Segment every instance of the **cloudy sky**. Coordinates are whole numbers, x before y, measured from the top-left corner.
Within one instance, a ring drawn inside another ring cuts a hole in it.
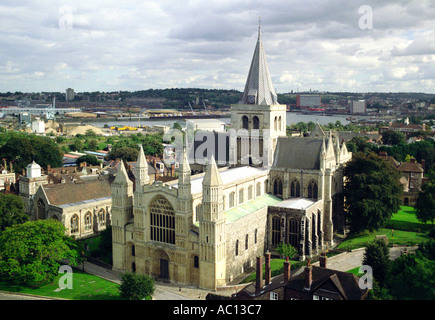
[[[44,91],[63,91],[70,86],[77,92],[100,91],[136,90],[183,87],[230,89],[243,90],[256,42],[259,16],[261,20],[262,37],[273,82],[278,93],[302,90],[371,92],[390,92],[409,91],[435,93],[435,0],[266,0],[195,0],[115,1],[109,0],[39,1],[1,0],[0,5],[0,92],[13,91],[35,92]]]

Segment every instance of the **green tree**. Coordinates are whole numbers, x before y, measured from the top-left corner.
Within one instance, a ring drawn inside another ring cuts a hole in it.
[[[373,153],[357,153],[350,162],[348,162],[344,170],[346,181],[343,192],[345,199],[345,211],[347,212],[350,224],[350,232],[357,233],[366,230],[373,231],[382,228],[385,222],[390,218],[392,214],[398,211],[400,206],[403,189],[400,183],[400,174],[391,164]]]
[[[277,245],[276,251],[283,257],[289,257],[289,259],[292,259],[297,252],[297,251],[291,244],[285,243],[281,243]]]
[[[130,300],[142,300],[151,297],[155,290],[154,281],[152,278],[146,275],[140,275],[135,273],[127,272],[121,275],[120,295],[124,298]]]
[[[85,136],[91,137],[95,137],[98,135],[91,129],[87,129],[85,133]]]
[[[67,236],[65,226],[60,222],[53,219],[30,221],[21,224],[6,228],[0,235],[0,273],[1,277],[13,283],[22,284],[30,286],[38,286],[48,282],[52,282],[58,273],[60,265],[59,260],[68,259],[70,265],[76,265],[80,260],[80,256],[78,243],[71,237]]]
[[[433,266],[434,261],[429,261],[419,250],[414,254],[403,254],[392,263],[391,268],[391,273],[388,280],[387,286],[391,294],[395,299],[402,300],[435,300],[435,269]]]
[[[129,147],[123,147],[112,150],[106,157],[106,160],[115,160],[118,158],[123,160],[124,161],[136,161],[138,156],[139,152],[137,149]]]
[[[84,145],[82,141],[78,138],[76,138],[73,143],[70,147],[71,150],[80,152],[83,151]]]
[[[429,180],[421,185],[421,191],[419,191],[418,197],[415,205],[416,213],[416,218],[420,221],[424,223],[430,222],[433,224],[435,220],[435,171],[431,171],[429,175]]]
[[[384,144],[389,145],[396,145],[398,144],[405,143],[405,136],[403,133],[389,130],[388,130],[382,133],[382,139]]]
[[[98,144],[97,140],[93,139],[91,139],[88,143],[88,147],[87,149],[91,151],[95,151],[98,150]]]
[[[388,272],[390,266],[389,253],[389,249],[385,241],[381,239],[375,239],[367,244],[367,246],[363,256],[363,265],[367,265],[371,267],[373,273],[373,277],[379,284],[381,287],[385,283]]]
[[[16,224],[20,224],[25,222],[29,219],[28,215],[24,213],[24,203],[21,197],[11,194],[6,194],[0,193],[0,232],[11,226]]]
[[[79,166],[82,162],[86,162],[87,165],[91,165],[93,166],[100,165],[101,161],[98,160],[97,157],[96,157],[92,155],[85,155],[76,159],[76,165]]]

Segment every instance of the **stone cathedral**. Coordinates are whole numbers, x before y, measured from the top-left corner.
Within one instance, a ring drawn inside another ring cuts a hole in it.
[[[278,103],[269,72],[259,29],[258,38],[242,100],[239,104],[231,105],[231,128],[245,130],[248,134],[237,137],[235,148],[230,148],[237,158],[236,164],[218,169],[214,156],[210,156],[205,172],[192,176],[187,151],[183,151],[178,171],[178,180],[165,183],[149,181],[147,164],[142,147],[134,170],[135,180],[134,187],[123,164],[111,186],[112,195],[113,269],[117,271],[131,271],[150,275],[157,279],[213,290],[230,283],[248,268],[255,266],[256,257],[269,250],[272,254],[280,242],[291,243],[298,251],[299,260],[314,256],[333,243],[334,225],[341,226],[343,222],[342,215],[343,201],[341,194],[343,183],[343,166],[353,157],[336,133],[324,133],[319,126],[310,137],[286,137],[286,106]],[[263,157],[263,165],[251,165],[252,158],[258,153]],[[243,138],[254,142],[243,148]],[[252,150],[254,145],[259,145],[258,150]]]

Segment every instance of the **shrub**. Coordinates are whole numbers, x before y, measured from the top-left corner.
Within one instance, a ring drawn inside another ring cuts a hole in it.
[[[141,275],[131,272],[127,272],[121,275],[120,295],[124,298],[130,300],[143,300],[151,297],[155,290],[154,281],[152,278],[146,275]]]

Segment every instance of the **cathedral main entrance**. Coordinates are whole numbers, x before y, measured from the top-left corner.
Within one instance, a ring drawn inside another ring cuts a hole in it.
[[[169,261],[165,259],[160,259],[160,279],[163,280],[169,280]]]

